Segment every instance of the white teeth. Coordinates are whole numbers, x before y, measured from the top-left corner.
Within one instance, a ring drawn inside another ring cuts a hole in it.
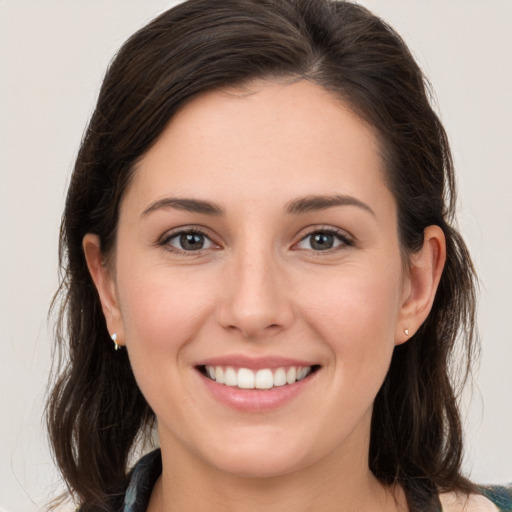
[[[227,367],[224,374],[224,384],[228,386],[237,386],[237,374],[233,367]]]
[[[305,378],[311,371],[311,367],[302,367],[304,368],[300,368],[297,373],[297,380],[301,380]]]
[[[303,379],[312,372],[311,366],[305,367],[296,367],[292,366],[287,368],[281,367],[274,370],[268,369],[262,369],[255,371],[245,368],[236,369],[232,367],[212,366],[205,366],[207,376],[218,383],[233,387],[237,387],[241,389],[269,389],[276,387],[292,384]]]
[[[262,369],[257,371],[255,379],[255,387],[258,389],[269,389],[273,387],[273,375],[271,369]]]
[[[285,368],[278,368],[275,373],[274,376],[274,386],[282,386],[286,384],[287,383],[286,378],[286,373],[284,369]]]
[[[288,384],[293,384],[296,380],[297,372],[295,367],[290,367],[286,373],[286,380]]]
[[[222,368],[222,367],[217,366],[215,369],[215,378],[216,382],[220,383],[224,383],[224,372]]]
[[[248,369],[244,368],[239,368],[237,376],[237,384],[239,388],[244,389],[253,389],[255,386],[255,377],[254,372]]]

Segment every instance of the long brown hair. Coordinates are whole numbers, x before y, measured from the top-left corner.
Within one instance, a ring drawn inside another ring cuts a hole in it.
[[[472,490],[471,484],[461,476],[462,433],[452,372],[454,347],[465,377],[475,353],[475,275],[467,249],[454,226],[455,188],[452,159],[445,131],[431,105],[428,84],[402,39],[384,22],[362,7],[345,1],[313,0],[190,0],[162,14],[127,40],[111,64],[103,82],[97,105],[81,145],[71,179],[61,229],[60,248],[61,282],[53,307],[58,316],[55,378],[48,404],[48,426],[55,457],[70,490],[84,511],[119,510],[126,485],[128,459],[140,436],[149,429],[154,415],[137,387],[126,352],[114,352],[96,292],[85,263],[81,240],[87,232],[99,235],[105,256],[114,249],[119,205],[138,159],[153,145],[171,118],[185,103],[204,92],[228,86],[242,86],[255,79],[302,78],[318,84],[337,95],[374,128],[380,140],[390,188],[398,205],[400,243],[405,259],[422,245],[424,228],[434,224],[443,228],[447,243],[447,261],[431,313],[414,337],[395,349],[390,369],[374,403],[369,460],[370,468],[382,483],[403,485],[412,508],[426,504],[437,491]]]

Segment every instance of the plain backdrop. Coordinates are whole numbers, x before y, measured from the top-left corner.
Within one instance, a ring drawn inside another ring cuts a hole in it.
[[[93,108],[104,71],[113,54],[130,34],[175,2],[160,0],[0,0],[0,485],[0,512],[29,512],[42,510],[46,499],[56,493],[60,479],[52,463],[41,418],[50,361],[51,329],[46,320],[48,306],[57,285],[57,251],[58,229],[67,184],[82,133]],[[472,392],[464,394],[467,443],[465,470],[478,482],[512,482],[512,30],[512,0],[364,0],[360,2],[384,17],[404,36],[436,90],[439,109],[452,143],[459,180],[460,225],[471,250],[482,284],[479,317],[482,341],[482,356]]]

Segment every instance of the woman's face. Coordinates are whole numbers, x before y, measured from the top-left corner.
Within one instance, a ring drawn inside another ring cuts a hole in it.
[[[162,448],[183,459],[231,473],[258,476],[282,475],[315,464],[359,460],[367,456],[372,405],[388,369],[395,344],[405,341],[404,308],[410,294],[410,279],[403,269],[398,240],[396,203],[385,183],[383,166],[373,131],[343,104],[317,85],[301,80],[292,84],[257,82],[248,91],[230,90],[207,93],[193,100],[174,117],[160,138],[137,165],[133,180],[121,204],[112,280],[111,327],[127,349],[137,382],[157,417]]]

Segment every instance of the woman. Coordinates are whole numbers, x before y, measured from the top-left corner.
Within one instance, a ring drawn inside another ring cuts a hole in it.
[[[445,132],[429,103],[424,77],[398,35],[368,11],[351,3],[316,0],[223,1],[191,0],[161,15],[126,42],[109,69],[74,168],[62,226],[61,253],[66,270],[60,293],[64,300],[57,337],[69,346],[70,361],[56,383],[49,405],[49,428],[57,461],[81,510],[235,510],[422,510],[497,510],[490,500],[511,507],[507,489],[479,489],[461,475],[462,442],[460,421],[448,370],[457,335],[461,334],[469,367],[474,348],[474,273],[465,245],[453,227],[455,196],[453,168]],[[150,453],[127,475],[132,453],[156,423],[161,450]]]

